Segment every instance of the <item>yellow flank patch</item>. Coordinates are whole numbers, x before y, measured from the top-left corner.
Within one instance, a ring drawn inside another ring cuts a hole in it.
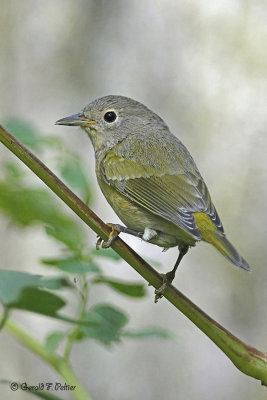
[[[213,222],[211,220],[208,215],[202,212],[196,212],[194,214],[196,225],[198,229],[201,234],[203,240],[213,244],[216,245],[215,242],[218,242],[218,238],[214,235],[214,233],[218,234],[219,233],[217,228]]]
[[[195,220],[197,227],[200,231],[204,231],[206,230],[218,232],[216,227],[208,215],[202,212],[195,212],[194,214]]]

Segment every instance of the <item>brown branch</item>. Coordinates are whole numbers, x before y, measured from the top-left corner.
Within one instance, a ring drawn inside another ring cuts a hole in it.
[[[224,352],[240,371],[261,381],[263,385],[267,385],[267,355],[252,347],[247,345],[232,334],[205,313],[174,287],[171,284],[166,290],[164,296],[197,326]],[[59,197],[93,230],[104,240],[107,240],[110,228],[91,210],[36,157],[14,137],[2,127],[0,125],[0,141],[26,165]],[[151,285],[158,288],[162,285],[162,277],[121,239],[118,237],[111,247],[140,274]]]

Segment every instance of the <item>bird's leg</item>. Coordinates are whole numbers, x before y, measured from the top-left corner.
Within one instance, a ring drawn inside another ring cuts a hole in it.
[[[184,245],[179,249],[179,255],[177,260],[172,270],[167,273],[163,275],[163,283],[159,288],[155,290],[155,303],[162,297],[165,290],[168,284],[171,284],[175,276],[176,271],[182,259],[187,252],[190,246]]]
[[[103,248],[107,248],[111,246],[120,233],[125,233],[130,234],[137,237],[142,238],[144,232],[140,232],[123,226],[119,224],[113,224],[109,223],[107,224],[110,228],[111,226],[111,231],[108,237],[108,241],[104,241],[100,238],[99,237],[96,244],[96,248],[99,249],[100,245]]]

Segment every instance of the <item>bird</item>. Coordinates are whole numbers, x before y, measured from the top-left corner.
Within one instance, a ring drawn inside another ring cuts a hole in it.
[[[163,119],[143,104],[128,97],[117,95],[107,95],[91,102],[79,113],[57,120],[56,125],[79,126],[85,130],[91,140],[95,154],[95,167],[98,184],[106,199],[120,219],[125,225],[111,224],[112,230],[107,242],[102,242],[102,247],[109,247],[121,232],[127,233],[139,237],[148,242],[161,247],[165,250],[174,247],[178,247],[179,253],[177,260],[172,270],[163,275],[162,285],[156,291],[156,301],[163,295],[167,285],[171,284],[175,276],[176,271],[182,259],[191,247],[195,246],[199,241],[204,241],[214,246],[230,263],[247,271],[251,270],[249,264],[241,257],[236,249],[226,237],[223,226],[212,200],[208,189],[190,153],[181,141],[170,130]]]

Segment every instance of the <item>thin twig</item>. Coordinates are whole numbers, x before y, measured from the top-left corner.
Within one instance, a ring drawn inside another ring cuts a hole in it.
[[[0,332],[4,327],[6,322],[9,316],[9,312],[10,310],[6,307],[4,305],[4,310],[2,318],[0,322]]]

